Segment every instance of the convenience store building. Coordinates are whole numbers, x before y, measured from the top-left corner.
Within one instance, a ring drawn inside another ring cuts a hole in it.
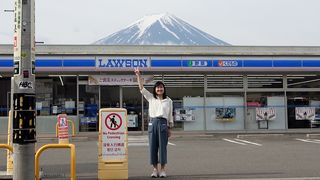
[[[147,128],[148,116],[147,102],[143,99],[139,91],[133,71],[134,67],[139,67],[146,81],[146,88],[151,90],[155,81],[162,80],[166,85],[167,93],[174,102],[175,129],[182,131],[211,131],[215,132],[232,131],[285,131],[289,129],[306,128],[317,128],[320,117],[320,47],[284,47],[240,46],[117,46],[82,45],[43,45],[37,46],[36,55],[36,82],[37,112],[37,133],[47,133],[54,132],[58,114],[65,111],[75,123],[77,131],[95,131],[97,127],[97,112],[100,108],[121,107],[128,109],[129,121],[129,130],[136,131],[143,131]],[[13,74],[14,68],[13,57],[13,47],[9,45],[0,45],[0,109],[0,133],[6,133],[7,124],[7,116],[10,104],[10,78]]]

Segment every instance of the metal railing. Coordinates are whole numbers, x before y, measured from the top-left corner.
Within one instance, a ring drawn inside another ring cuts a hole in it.
[[[0,148],[6,149],[12,152],[10,153],[13,153],[13,147],[7,144],[0,144]]]
[[[7,153],[7,173],[12,173],[13,171],[13,161],[12,157],[9,156],[10,153],[9,152],[10,150],[11,154],[13,154],[13,147],[7,144],[0,144],[0,148],[6,149],[9,150]]]
[[[75,145],[71,144],[47,144],[43,146],[36,152],[35,159],[35,180],[39,180],[39,161],[41,153],[47,149],[52,148],[58,149],[65,148],[70,148],[70,162],[71,160],[70,167],[70,178],[71,180],[75,180],[76,166],[76,162]]]

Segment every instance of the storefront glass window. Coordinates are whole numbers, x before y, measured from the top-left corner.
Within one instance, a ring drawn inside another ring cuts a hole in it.
[[[187,128],[191,127],[196,124],[203,124],[203,118],[203,104],[203,87],[170,87],[170,85],[167,89],[167,92],[170,97],[173,101],[173,114],[175,126],[175,130],[183,130]],[[196,129],[188,129],[191,130],[198,130]]]
[[[128,117],[128,130],[131,131],[141,131],[142,129],[142,119],[141,100],[141,94],[138,86],[134,86],[126,87],[128,86],[124,86],[122,87],[123,91],[123,100],[122,104],[123,108],[127,109]],[[144,119],[145,120],[144,125],[147,126],[148,124],[147,119],[148,121],[147,111],[145,111],[144,114],[145,114]],[[146,101],[145,104],[146,106]]]
[[[36,78],[36,103],[37,115],[43,116],[56,115],[61,113],[65,113],[69,115],[77,115],[76,98],[77,100],[76,93],[76,77],[56,76],[58,77],[40,78]]]
[[[98,116],[99,94],[99,86],[93,85],[79,85],[79,107],[80,127],[80,131],[97,131],[98,129]]]
[[[119,86],[101,86],[101,108],[120,108],[120,104],[119,99],[120,101],[120,95]]]
[[[283,76],[281,75],[248,75],[248,88],[283,88]]]
[[[300,75],[289,75],[287,76],[288,82],[288,88],[319,88],[320,86],[320,75],[310,74],[302,74]]]
[[[11,85],[10,78],[6,78],[2,77],[1,79],[0,77],[0,83],[1,87],[0,90],[0,94],[3,96],[0,99],[0,116],[7,116],[10,108],[10,93]]]
[[[287,94],[288,100],[287,98],[288,104],[288,128],[319,128],[320,126],[320,97],[319,92],[288,92]]]
[[[244,96],[242,92],[236,93],[232,92],[211,92],[207,94],[205,107],[206,109],[206,130],[244,130]]]
[[[208,88],[217,89],[230,89],[239,88],[243,88],[243,75],[207,75],[207,86]]]
[[[250,130],[265,129],[286,129],[285,102],[284,92],[267,92],[269,93],[259,92],[254,93],[250,91],[247,95],[247,111],[246,128]]]

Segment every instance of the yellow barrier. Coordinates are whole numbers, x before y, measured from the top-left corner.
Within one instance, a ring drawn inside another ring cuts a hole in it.
[[[12,123],[11,119],[12,117],[12,112],[10,109],[8,116],[8,133],[7,144],[10,146],[12,146],[12,133],[11,135],[12,129],[11,125]],[[7,151],[7,173],[12,173],[13,171],[13,155],[12,157],[13,152]]]
[[[13,154],[13,147],[7,144],[0,144],[0,148],[3,148],[9,150],[7,153],[8,157],[7,155],[7,173],[12,174],[13,170],[13,160],[12,156],[9,156],[9,154]]]
[[[0,144],[0,148],[3,148],[9,150],[12,154],[13,152],[13,147],[7,144]]]
[[[76,164],[76,162],[75,145],[71,144],[47,144],[43,146],[36,152],[35,159],[35,180],[39,180],[39,159],[42,152],[47,149],[52,148],[70,148],[70,162],[71,160],[70,169],[70,174],[71,180],[75,180]]]
[[[75,126],[73,121],[71,120],[67,120],[69,121],[67,122],[72,124],[72,137],[76,136],[75,135]],[[58,130],[59,132],[58,127],[58,121],[56,124],[56,137],[58,137]]]

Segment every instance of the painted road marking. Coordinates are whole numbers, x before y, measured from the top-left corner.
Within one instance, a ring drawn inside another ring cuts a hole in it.
[[[239,144],[242,145],[247,145],[247,144],[235,141],[229,139],[225,139],[225,137],[223,140],[233,143]]]
[[[320,142],[320,140],[318,139],[306,139],[308,140],[317,141],[315,142]]]
[[[148,137],[146,136],[138,136],[130,137],[129,135],[128,140],[128,146],[148,146],[149,142],[148,144]]]
[[[244,140],[238,139],[234,139],[238,141],[239,141],[250,144],[258,146],[262,146],[262,144],[257,143]]]
[[[147,146],[149,145],[148,138],[147,136],[137,136],[135,137],[128,137],[128,146]],[[169,142],[167,143],[172,146],[176,146],[176,144]]]
[[[320,140],[314,139],[301,139],[297,138],[296,140],[304,142],[313,143],[320,144]]]
[[[148,146],[148,143],[142,143],[144,142],[140,143],[138,142],[130,143],[129,141],[128,146]]]
[[[244,140],[235,138],[236,139],[232,139],[234,140],[224,138],[223,140],[233,143],[239,144],[242,145],[251,145],[262,146],[262,144],[257,143]]]

